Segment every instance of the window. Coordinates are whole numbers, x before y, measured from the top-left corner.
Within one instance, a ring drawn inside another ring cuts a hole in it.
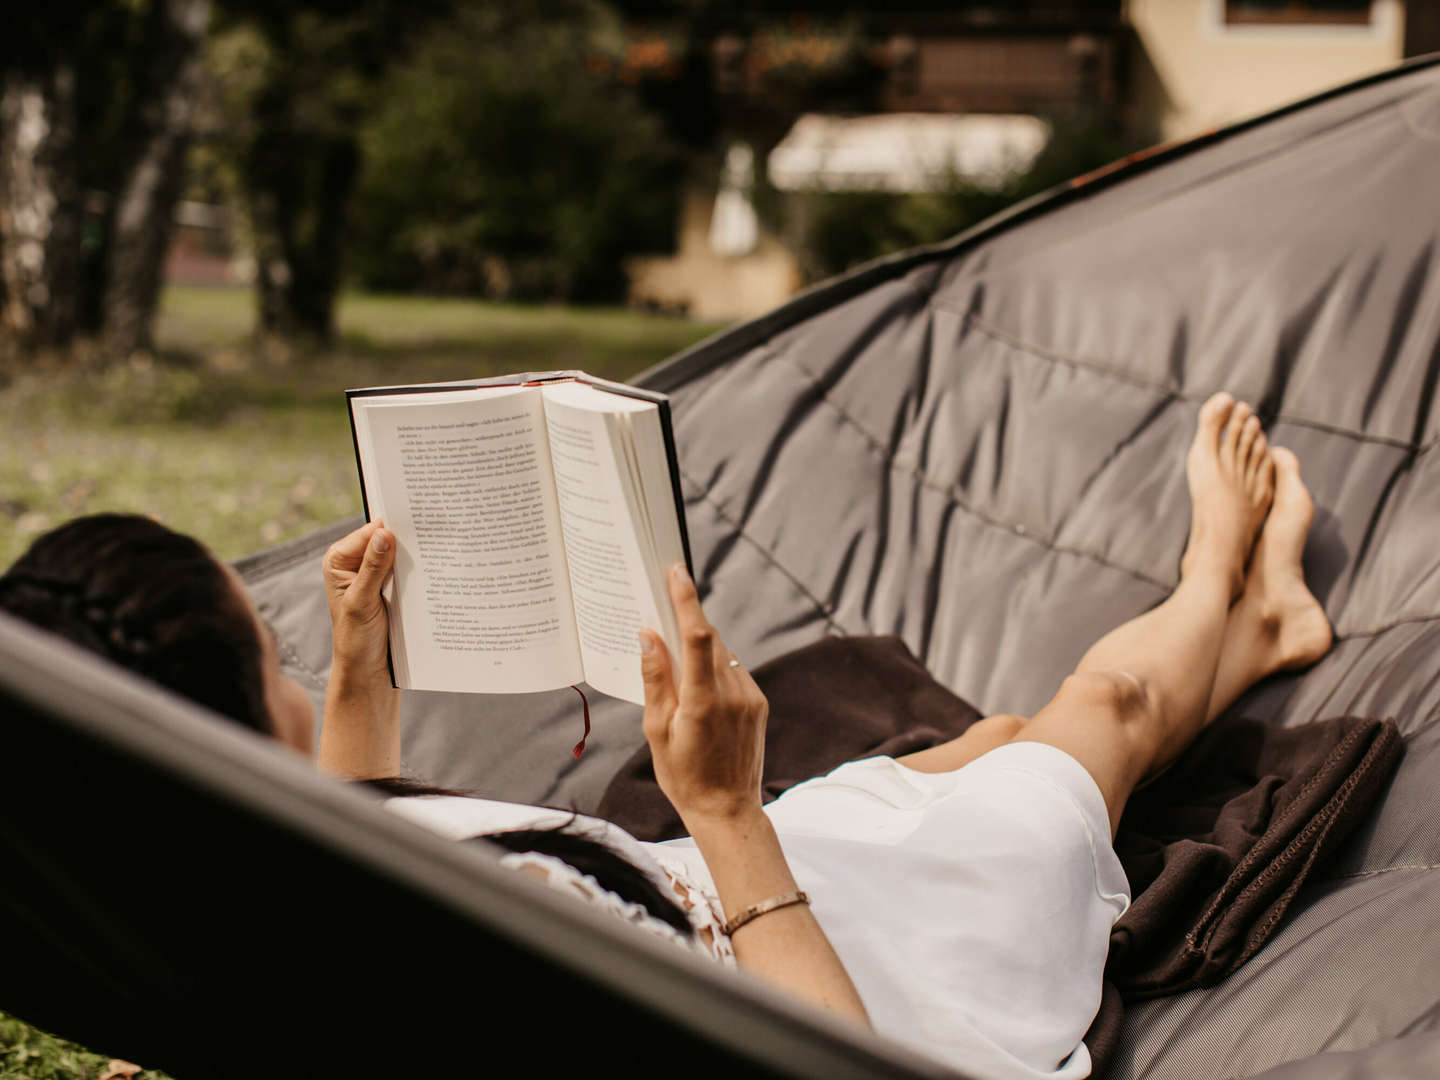
[[[1371,0],[1224,0],[1224,20],[1226,25],[1335,25],[1366,26],[1371,23]]]

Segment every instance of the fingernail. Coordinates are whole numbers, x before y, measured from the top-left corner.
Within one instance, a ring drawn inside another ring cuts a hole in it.
[[[638,635],[639,644],[642,655],[648,655],[654,651],[654,641],[651,635],[641,631]]]
[[[389,549],[390,543],[388,534],[382,531],[377,531],[374,535],[373,543],[374,549],[377,553],[386,553]]]
[[[672,578],[679,583],[686,584],[691,583],[688,571],[684,563],[675,563],[671,569]]]

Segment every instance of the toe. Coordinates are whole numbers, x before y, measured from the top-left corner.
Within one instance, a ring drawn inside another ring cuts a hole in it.
[[[1249,480],[1253,471],[1252,452],[1257,437],[1260,433],[1260,424],[1258,419],[1252,412],[1240,426],[1236,444],[1236,463],[1245,479]]]
[[[1243,468],[1244,458],[1240,451],[1242,435],[1246,429],[1247,421],[1254,416],[1249,406],[1243,402],[1236,402],[1230,414],[1229,421],[1225,429],[1220,446],[1221,459],[1227,467],[1239,466]]]
[[[1234,399],[1229,393],[1222,391],[1211,396],[1203,405],[1199,413],[1196,440],[1211,449],[1218,448],[1222,433],[1235,405]]]
[[[1251,486],[1257,500],[1256,505],[1268,507],[1273,501],[1275,491],[1276,475],[1275,466],[1272,457],[1268,454],[1260,458],[1256,474]]]
[[[1252,417],[1255,430],[1246,452],[1245,476],[1247,484],[1253,485],[1263,469],[1269,470],[1272,466],[1269,461],[1267,437],[1257,417]]]
[[[1280,446],[1275,446],[1270,449],[1270,454],[1275,466],[1277,483],[1281,478],[1288,478],[1292,476],[1298,479],[1299,473],[1299,462],[1293,451],[1286,447]]]

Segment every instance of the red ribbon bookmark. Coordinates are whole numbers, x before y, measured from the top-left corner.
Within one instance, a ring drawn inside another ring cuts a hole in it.
[[[591,732],[591,722],[588,701],[578,686],[571,686],[581,698],[583,709],[584,731],[581,739],[574,747],[572,752],[576,760],[580,758],[585,748],[586,742]]]

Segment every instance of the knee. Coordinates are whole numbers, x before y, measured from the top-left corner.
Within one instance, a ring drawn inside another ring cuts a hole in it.
[[[1017,715],[1005,714],[996,714],[977,721],[966,730],[983,736],[999,745],[1009,741],[1016,736],[1027,722],[1026,718]]]
[[[1149,732],[1157,725],[1159,713],[1154,696],[1145,681],[1127,672],[1114,670],[1077,672],[1066,678],[1057,695],[1057,701],[1092,714],[1098,713],[1127,733]]]

